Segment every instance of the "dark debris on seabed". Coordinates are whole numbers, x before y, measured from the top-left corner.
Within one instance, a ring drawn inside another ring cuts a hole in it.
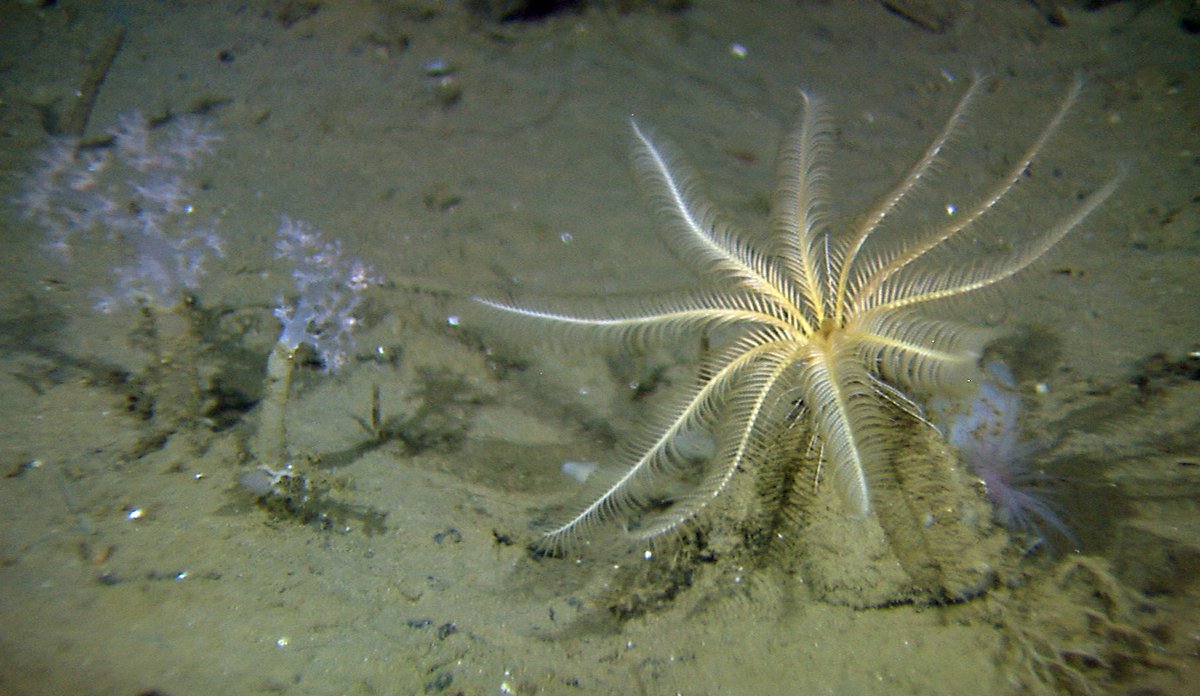
[[[304,525],[312,525],[320,530],[347,533],[357,526],[369,537],[386,531],[385,521],[387,513],[365,505],[358,505],[338,499],[337,492],[346,490],[347,483],[340,479],[332,479],[319,470],[301,471],[311,466],[301,463],[277,472],[261,466],[238,477],[241,488],[253,495],[257,506],[269,514],[275,521],[292,521]]]
[[[327,531],[346,533],[357,527],[369,537],[385,532],[387,512],[341,499],[353,489],[346,477],[334,477],[331,472],[348,466],[372,450],[391,443],[397,443],[407,457],[430,451],[447,453],[458,450],[466,438],[471,409],[481,403],[484,398],[472,391],[461,376],[445,370],[418,370],[421,386],[414,391],[419,405],[408,414],[385,415],[379,386],[373,386],[367,417],[352,417],[366,435],[361,441],[343,450],[297,458],[279,471],[262,465],[241,475],[238,482],[241,491],[252,495],[257,506],[277,521],[289,520]]]

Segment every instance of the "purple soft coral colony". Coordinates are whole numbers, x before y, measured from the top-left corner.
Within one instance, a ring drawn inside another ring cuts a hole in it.
[[[26,184],[20,203],[27,218],[36,221],[47,233],[47,245],[65,260],[102,243],[123,245],[125,262],[114,267],[115,282],[112,288],[97,291],[97,309],[108,314],[123,305],[149,304],[167,308],[177,304],[183,292],[196,289],[207,258],[222,255],[222,243],[211,222],[197,223],[192,202],[194,190],[184,176],[209,154],[220,137],[206,129],[203,119],[193,116],[174,117],[155,125],[136,112],[120,116],[108,142],[90,145],[74,137],[53,139]]]
[[[328,369],[337,370],[346,362],[348,349],[352,346],[352,334],[359,322],[354,314],[361,302],[363,290],[380,282],[367,266],[357,259],[343,259],[340,241],[324,242],[318,230],[308,223],[283,216],[276,234],[276,257],[291,262],[293,279],[299,296],[292,302],[281,301],[274,314],[283,326],[278,342],[292,352],[302,344],[308,344],[317,351]]]

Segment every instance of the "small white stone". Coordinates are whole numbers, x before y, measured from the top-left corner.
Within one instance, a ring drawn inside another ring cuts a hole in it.
[[[594,462],[572,461],[567,461],[562,464],[561,469],[563,473],[575,479],[581,483],[585,482],[595,470],[598,464]]]

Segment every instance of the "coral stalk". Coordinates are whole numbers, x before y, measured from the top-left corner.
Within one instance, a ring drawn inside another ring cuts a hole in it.
[[[281,333],[268,358],[254,449],[261,466],[277,471],[287,465],[286,409],[297,352],[301,345],[308,345],[318,353],[325,370],[336,371],[346,363],[348,349],[353,345],[352,334],[360,322],[355,315],[365,289],[380,282],[362,262],[343,258],[340,242],[322,242],[320,232],[308,223],[283,216],[277,232],[276,258],[292,262],[292,277],[299,294],[292,303],[281,301],[274,313],[282,325]]]

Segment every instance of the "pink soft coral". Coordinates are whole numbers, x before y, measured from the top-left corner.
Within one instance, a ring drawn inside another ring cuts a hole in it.
[[[987,378],[981,380],[979,392],[961,415],[954,419],[949,429],[948,440],[958,448],[963,458],[985,486],[986,495],[995,508],[997,519],[1004,525],[1033,539],[1039,544],[1048,541],[1042,525],[1050,527],[1073,545],[1077,543],[1073,534],[1060,518],[1058,508],[1040,492],[1051,478],[1043,471],[1030,469],[1028,464],[1038,447],[1034,444],[1023,440],[1019,420],[1020,398],[1010,371],[1002,362],[994,361],[986,366]]]

